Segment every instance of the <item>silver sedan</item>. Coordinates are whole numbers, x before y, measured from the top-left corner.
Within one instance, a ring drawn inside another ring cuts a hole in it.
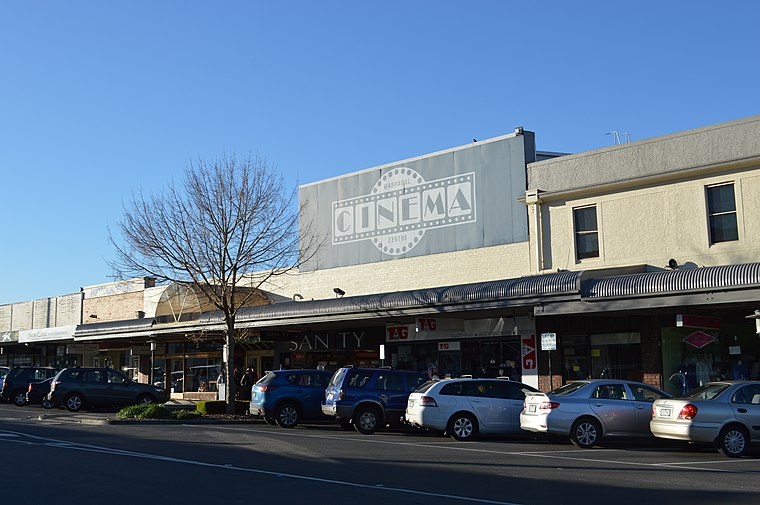
[[[624,436],[651,436],[649,428],[653,401],[663,398],[669,398],[668,394],[652,386],[633,381],[599,379],[572,382],[548,393],[526,393],[523,411],[520,416],[520,426],[522,430],[568,436],[575,445],[582,448],[590,448],[599,443],[603,437]]]
[[[760,441],[760,381],[723,381],[709,383],[692,391],[681,398],[654,401],[652,419],[650,423],[651,431],[656,437],[716,445],[721,453],[729,457],[739,457],[746,452],[750,443]]]

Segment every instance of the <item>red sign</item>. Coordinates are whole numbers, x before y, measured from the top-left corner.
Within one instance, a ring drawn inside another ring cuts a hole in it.
[[[419,331],[435,331],[437,328],[436,319],[421,319],[423,318],[417,320],[417,327]]]
[[[698,328],[715,329],[720,329],[721,325],[721,320],[718,318],[693,315],[683,314],[676,314],[676,326],[679,327]]]
[[[700,349],[716,341],[715,337],[701,331],[696,331],[683,339],[683,343],[684,342],[698,349]]]
[[[387,336],[387,340],[390,341],[403,340],[407,340],[409,336],[409,326],[386,326]]]
[[[537,368],[536,351],[536,335],[534,334],[527,337],[523,337],[521,341],[522,366],[523,370],[532,370]]]

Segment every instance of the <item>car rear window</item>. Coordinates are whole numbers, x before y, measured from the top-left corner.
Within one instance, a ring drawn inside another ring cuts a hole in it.
[[[415,390],[416,391],[414,392],[423,393],[427,392],[430,388],[438,382],[438,381],[435,380],[431,380],[424,383]]]
[[[426,384],[428,379],[426,375],[422,374],[407,374],[407,382],[409,386],[409,391],[414,391],[418,390],[422,385]]]
[[[694,399],[700,399],[709,400],[714,398],[720,395],[723,391],[730,386],[727,384],[707,384],[696,389],[690,392],[681,398]]]
[[[585,382],[572,382],[553,390],[549,392],[552,394],[558,396],[562,396],[571,394],[589,384]]]
[[[342,381],[349,369],[343,368],[335,372],[335,373],[330,381],[329,386],[333,387],[337,387],[341,385]]]

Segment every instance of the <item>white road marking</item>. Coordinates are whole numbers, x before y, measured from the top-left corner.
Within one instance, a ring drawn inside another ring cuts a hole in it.
[[[0,436],[11,437],[22,437],[34,440],[39,444],[54,448],[82,451],[145,459],[225,470],[229,470],[319,483],[373,490],[381,492],[397,493],[455,500],[462,502],[480,503],[496,505],[524,505],[519,503],[498,501],[466,496],[420,491],[412,489],[395,487],[388,487],[382,484],[365,484],[354,482],[320,478],[303,475],[241,467],[228,464],[216,464],[152,454],[129,451],[85,444],[80,444],[66,441],[35,436],[17,432],[0,432]],[[35,442],[26,441],[31,444]]]

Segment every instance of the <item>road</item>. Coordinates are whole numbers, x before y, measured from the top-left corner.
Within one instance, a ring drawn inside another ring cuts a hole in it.
[[[525,505],[605,503],[641,505],[644,501],[673,504],[760,503],[760,453],[741,459],[727,459],[710,449],[693,453],[674,446],[632,442],[582,451],[566,443],[549,443],[520,438],[502,438],[463,443],[433,434],[414,432],[382,432],[366,436],[328,424],[308,425],[286,430],[261,423],[219,424],[109,424],[102,421],[109,413],[72,414],[59,409],[45,420],[38,416],[51,413],[36,407],[19,408],[0,404],[0,450],[3,455],[0,485],[4,503],[33,499],[36,504],[54,500],[56,504],[185,503],[273,503],[448,504],[516,504]]]

